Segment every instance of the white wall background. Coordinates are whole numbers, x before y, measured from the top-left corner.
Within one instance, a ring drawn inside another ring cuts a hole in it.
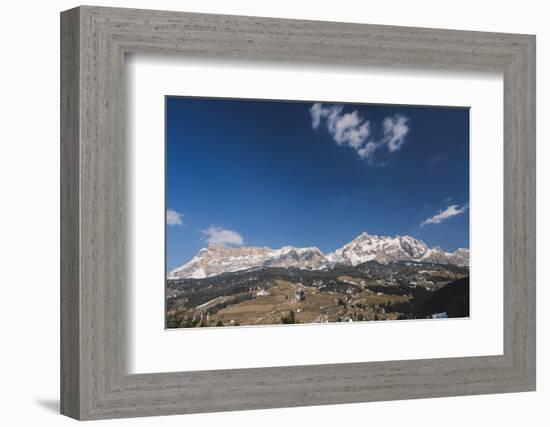
[[[0,184],[2,204],[0,210],[0,316],[1,340],[0,361],[3,371],[0,377],[0,423],[10,426],[26,425],[63,426],[74,422],[58,414],[59,303],[59,11],[79,5],[73,1],[48,1],[4,2],[2,9],[1,37],[3,54],[0,69]],[[547,219],[550,213],[548,186],[550,173],[542,169],[550,159],[548,147],[542,142],[549,138],[549,125],[543,121],[550,115],[547,78],[550,73],[550,29],[544,2],[535,0],[496,1],[463,0],[456,2],[395,0],[374,2],[343,0],[335,2],[283,0],[271,1],[237,0],[196,0],[118,1],[94,1],[98,5],[325,20],[493,31],[516,32],[537,34],[538,76],[538,305],[538,392],[528,393],[300,408],[108,421],[110,425],[124,426],[169,425],[283,426],[304,423],[317,426],[385,424],[415,426],[434,425],[461,426],[478,425],[519,426],[529,422],[544,426],[550,419],[547,407],[550,397],[550,370],[544,360],[548,355],[550,318],[544,306],[549,294],[545,287],[550,277],[543,267],[550,254],[544,243],[550,236]]]

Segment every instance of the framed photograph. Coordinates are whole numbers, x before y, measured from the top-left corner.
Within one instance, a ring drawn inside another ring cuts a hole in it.
[[[81,420],[344,403],[535,390],[535,36],[94,7],[83,6],[61,14],[61,248],[61,413]]]
[[[358,104],[238,99],[166,97],[166,247],[167,269],[166,300],[166,328],[241,326],[418,319],[469,318],[469,108]],[[372,234],[376,232],[393,231],[392,235]]]

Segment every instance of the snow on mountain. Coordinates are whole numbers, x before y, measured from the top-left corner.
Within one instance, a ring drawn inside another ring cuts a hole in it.
[[[369,261],[375,260],[384,263],[396,260],[419,260],[427,253],[428,249],[427,245],[423,242],[408,236],[400,237],[402,236],[393,237],[370,235],[366,233],[361,233],[356,239],[333,252],[327,255],[328,259],[335,263],[357,265]]]
[[[398,236],[394,237],[370,235],[366,233],[362,233],[356,239],[333,252],[327,255],[327,259],[335,264],[356,265],[369,261],[376,261],[386,264],[392,261],[414,261],[431,262],[443,264],[452,264],[464,266],[469,264],[469,250],[460,248],[453,252],[449,253],[437,246],[433,248],[429,248],[426,243],[411,236]]]
[[[263,267],[295,267],[313,270],[327,268],[325,255],[317,248],[298,248],[287,246],[276,250],[266,247],[241,247],[237,248],[219,245],[211,245],[207,248],[203,248],[191,261],[169,273],[169,278],[199,278],[210,277],[224,273]]]
[[[214,276],[222,273],[238,271],[261,266],[268,258],[268,254],[272,252],[271,248],[263,247],[244,247],[236,248],[220,245],[211,245],[207,248],[201,249],[197,255],[189,262],[169,273],[169,278],[201,278]]]
[[[325,256],[317,247],[301,248],[296,248],[291,246],[287,246],[280,249],[272,251],[263,266],[266,267],[295,267],[314,270],[319,269],[327,268],[327,261]]]
[[[201,278],[210,277],[225,273],[264,267],[290,267],[313,270],[324,270],[339,264],[354,266],[369,261],[377,261],[384,264],[394,261],[418,261],[465,266],[469,265],[469,250],[460,248],[450,254],[439,247],[430,248],[423,242],[411,236],[398,236],[394,237],[370,235],[363,233],[354,240],[333,252],[326,255],[316,247],[300,248],[289,246],[274,250],[267,247],[231,247],[219,245],[211,245],[207,248],[203,248],[192,260],[170,272],[168,276],[170,279],[185,278]]]

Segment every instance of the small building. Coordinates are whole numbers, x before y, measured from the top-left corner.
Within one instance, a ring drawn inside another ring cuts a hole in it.
[[[448,318],[448,316],[447,312],[442,312],[440,313],[434,313],[428,316],[428,318],[434,319],[443,318]]]
[[[269,294],[271,293],[264,289],[261,290],[256,293],[257,298],[258,297],[263,297],[271,295]]]

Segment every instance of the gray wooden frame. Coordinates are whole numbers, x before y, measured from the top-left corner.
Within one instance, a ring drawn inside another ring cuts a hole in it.
[[[329,404],[535,390],[535,36],[475,32],[173,12],[91,7],[84,6],[61,13],[61,413],[79,419],[94,419]],[[430,67],[454,70],[487,70],[503,72],[504,84],[504,355],[494,356],[188,372],[127,375],[125,368],[125,295],[126,265],[124,100],[124,54],[135,52],[166,53],[190,56],[294,61],[304,63]]]

